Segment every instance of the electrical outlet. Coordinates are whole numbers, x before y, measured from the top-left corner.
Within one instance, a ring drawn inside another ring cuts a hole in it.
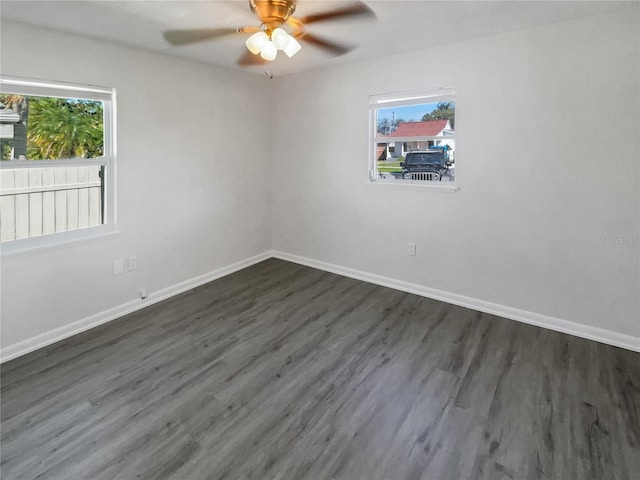
[[[409,242],[408,245],[408,255],[413,256],[417,255],[416,254],[416,244],[413,242]]]
[[[137,269],[137,256],[131,256],[133,257],[128,257],[127,262],[127,269],[128,271],[132,271]]]
[[[112,267],[113,271],[113,275],[120,275],[124,273],[124,260],[122,259],[117,259],[113,261]]]

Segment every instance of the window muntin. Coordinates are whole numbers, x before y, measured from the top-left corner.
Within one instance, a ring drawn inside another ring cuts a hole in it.
[[[3,254],[74,241],[111,232],[115,229],[115,197],[114,114],[115,92],[109,88],[27,80],[10,77],[0,77],[0,101],[4,104],[0,111],[0,139],[2,145],[0,167],[0,243]]]
[[[372,182],[407,184],[407,183],[436,186],[455,186],[455,101],[453,88],[441,88],[433,90],[404,94],[374,95],[370,97],[370,113],[371,149],[369,175]]]

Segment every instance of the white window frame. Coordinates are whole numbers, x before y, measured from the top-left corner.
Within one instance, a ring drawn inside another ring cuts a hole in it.
[[[116,93],[114,88],[21,78],[2,75],[0,79],[0,92],[5,93],[35,96],[70,98],[99,101],[103,102],[103,125],[104,137],[103,156],[96,158],[82,158],[43,160],[17,160],[0,161],[0,176],[3,169],[9,169],[97,165],[105,167],[104,184],[104,223],[94,226],[26,238],[7,241],[0,243],[0,255],[5,256],[27,253],[37,250],[80,243],[103,238],[117,234],[116,219]]]
[[[369,185],[391,185],[403,188],[408,187],[453,192],[459,190],[457,177],[453,182],[424,182],[407,179],[390,181],[378,177],[376,153],[378,143],[389,143],[388,137],[381,136],[377,133],[378,119],[378,110],[384,108],[399,107],[427,103],[434,103],[444,101],[455,101],[455,87],[440,87],[434,89],[406,92],[400,92],[370,95],[369,104],[369,144],[368,181]],[[446,139],[456,140],[456,135],[448,136],[393,137],[393,142],[435,141]]]

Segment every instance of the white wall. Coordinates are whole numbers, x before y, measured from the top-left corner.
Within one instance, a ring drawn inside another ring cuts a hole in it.
[[[275,144],[288,145],[274,159],[273,193],[274,249],[317,261],[345,267],[624,335],[640,338],[640,257],[639,253],[640,187],[639,13],[637,5],[624,13],[577,20],[445,46],[429,50],[289,76],[278,81]],[[367,184],[368,95],[455,85],[457,110],[456,179],[461,189],[456,194]],[[417,242],[417,257],[406,255],[408,241]],[[619,238],[631,239],[631,243],[616,244]],[[388,68],[402,63],[404,69]]]
[[[271,242],[269,163],[271,140],[267,130],[270,96],[263,93],[272,85],[261,77],[24,25],[2,22],[1,72],[8,75],[115,87],[117,92],[118,148],[117,169],[118,237],[24,256],[2,257],[2,348],[29,341],[137,299],[139,289],[144,287],[151,294],[269,250]],[[113,259],[138,256],[138,270],[119,276],[112,276],[111,267]]]

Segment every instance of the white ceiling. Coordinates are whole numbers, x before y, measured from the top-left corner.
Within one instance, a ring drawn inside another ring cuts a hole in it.
[[[376,14],[377,20],[361,19],[316,23],[308,27],[308,32],[336,41],[357,45],[356,49],[344,56],[335,58],[310,45],[303,45],[303,50],[291,59],[281,54],[269,67],[274,75],[283,75],[330,65],[419,49],[514,30],[627,8],[632,2],[602,1],[432,1],[370,0],[366,2]],[[60,0],[37,1],[25,0],[1,0],[0,13],[2,18],[99,38],[221,66],[263,73],[266,67],[239,67],[235,62],[245,51],[243,35],[237,35],[184,47],[172,47],[163,39],[162,32],[171,29],[230,27],[258,24],[257,20],[249,10],[248,0],[180,0],[74,1]],[[299,0],[295,16],[302,16],[348,5],[349,1]]]

